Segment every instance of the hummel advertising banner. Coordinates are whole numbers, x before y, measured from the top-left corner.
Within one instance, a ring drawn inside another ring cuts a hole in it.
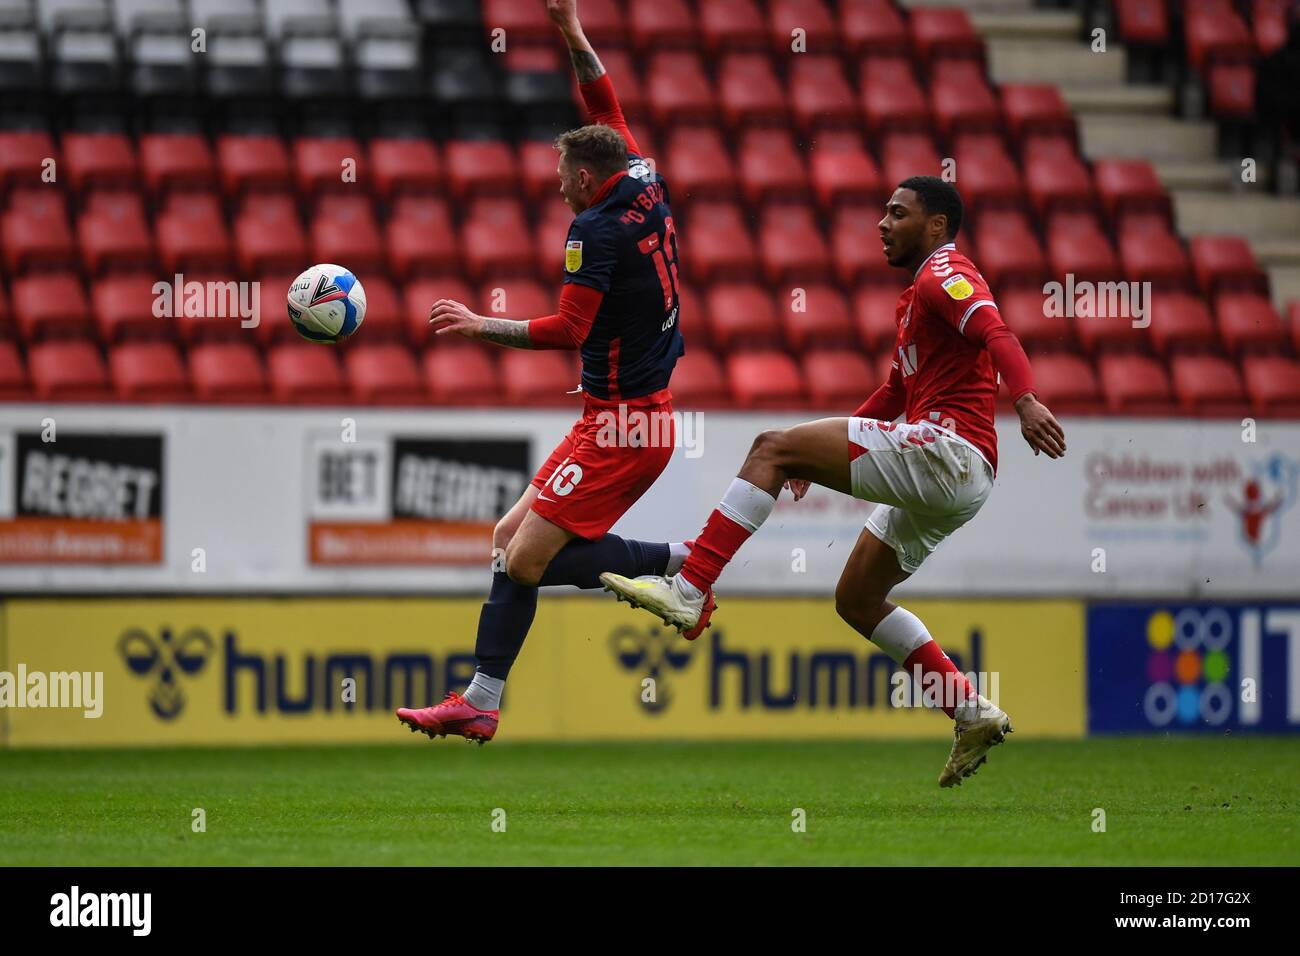
[[[450,410],[0,407],[0,590],[7,592],[484,594],[489,584],[492,527],[567,433],[580,408],[569,410]],[[1065,418],[1068,452],[1060,461],[1031,454],[1013,417],[999,419],[999,473],[980,513],[949,537],[898,590],[902,594],[1228,599],[1294,598],[1300,583],[1300,422]],[[757,433],[798,423],[808,415],[676,410],[674,423],[639,423],[634,409],[610,413],[609,441],[673,441],[668,468],[612,530],[650,542],[694,538],[737,472]],[[718,593],[829,596],[873,505],[816,487],[799,503],[786,494],[719,581]],[[43,441],[46,420],[57,424],[57,442]]]

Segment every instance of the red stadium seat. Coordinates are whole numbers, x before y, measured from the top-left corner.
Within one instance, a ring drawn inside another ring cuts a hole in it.
[[[1231,361],[1220,356],[1202,355],[1178,355],[1171,359],[1170,366],[1173,389],[1181,409],[1189,415],[1240,417],[1250,413],[1249,403],[1237,368]]]
[[[258,326],[253,334],[267,335],[273,330],[265,326],[283,327],[286,338],[292,331],[286,316],[286,298],[289,281],[278,280],[274,286],[269,286],[254,300],[254,290],[237,282],[230,272],[183,273],[184,284],[177,302],[173,280],[171,298],[164,303],[171,307],[173,327],[186,342],[206,340],[242,340],[246,338],[254,316],[243,312],[246,307],[250,314],[256,301]]]
[[[11,287],[15,322],[20,336],[29,341],[43,338],[86,335],[90,333],[89,308],[81,283],[74,273],[43,273],[16,278]]]
[[[802,198],[808,194],[808,177],[803,156],[796,148],[788,131],[774,130],[751,130],[743,135],[739,148],[739,174],[742,190],[749,202],[756,203],[769,199]]]
[[[747,51],[766,51],[768,47],[768,31],[758,7],[753,0],[712,0],[699,6],[699,28],[709,54],[715,56],[724,51],[734,52]]]
[[[808,352],[801,360],[803,378],[807,385],[810,400],[814,406],[847,414],[855,410],[876,386],[874,371],[862,355],[852,351],[836,350]]]
[[[796,53],[802,55],[813,51],[836,53],[840,44],[837,26],[826,3],[821,0],[769,0],[769,24],[772,49],[776,54],[786,56]]]
[[[368,191],[372,177],[362,166],[364,155],[360,143],[352,137],[300,137],[293,142],[293,160],[298,187],[304,196],[312,196],[324,192],[330,193]],[[350,168],[355,172],[349,181],[343,178]]]
[[[1168,217],[1171,212],[1170,199],[1150,162],[1142,159],[1125,160],[1099,160],[1094,163],[1093,171],[1097,194],[1110,221],[1115,223],[1122,217],[1141,212],[1156,211]]]
[[[583,32],[598,49],[623,46],[628,42],[627,15],[620,0],[584,0],[581,7],[581,15]]]
[[[1064,209],[1091,209],[1095,203],[1095,195],[1091,178],[1087,169],[1077,157],[1055,152],[1048,154],[1030,149],[1025,157],[1024,167],[1025,183],[1031,200],[1041,217],[1052,211]]]
[[[628,51],[614,48],[608,50],[601,48],[599,56],[616,90],[623,112],[638,139],[648,131],[637,128],[636,121],[645,118],[648,102],[639,66]],[[575,76],[574,83],[574,98],[585,114],[585,106],[580,95]]]
[[[689,257],[691,275],[696,281],[707,282],[719,279],[747,279],[755,276],[757,253],[753,240],[737,206],[729,203],[696,202],[690,210],[689,224],[682,227],[681,233],[684,255]]]
[[[109,365],[116,394],[121,400],[141,402],[185,402],[192,397],[184,364],[176,347],[169,342],[154,341],[124,343],[111,348],[109,355]]]
[[[1162,47],[1168,44],[1170,37],[1166,0],[1112,0],[1120,39],[1124,44]]]
[[[628,26],[633,46],[643,53],[650,50],[693,48],[697,45],[698,35],[691,9],[684,0],[656,0],[654,4],[636,3],[629,4],[628,15]]]
[[[1046,260],[1041,246],[1023,214],[1015,211],[988,211],[978,217],[973,231],[976,244],[980,251],[978,266],[981,272],[994,287],[1009,285],[1040,285],[1047,273]]]
[[[845,77],[839,59],[829,56],[809,55],[796,57],[791,61],[789,77],[790,100],[795,119],[801,129],[807,134],[822,128],[854,128],[859,124],[860,108],[852,88]]]
[[[208,270],[222,271],[230,269],[233,247],[220,207],[213,195],[197,194],[175,198],[156,219],[155,228],[159,257],[165,273]],[[349,261],[326,258],[322,261]]]
[[[352,395],[357,401],[377,405],[404,405],[424,403],[427,399],[422,377],[411,353],[405,346],[393,343],[373,344],[359,342],[344,350],[344,360]]]
[[[534,235],[535,258],[537,274],[546,280],[563,276],[565,242],[574,217],[572,211],[558,197],[544,204]]]
[[[260,274],[251,292],[256,302],[258,324],[253,331],[257,341],[264,346],[285,341],[298,343],[303,341],[287,317],[287,292],[301,270],[301,262],[291,269]],[[182,321],[180,325],[182,333],[193,339],[196,329]],[[230,340],[243,337],[228,335],[206,335],[210,330],[204,329],[205,337]]]
[[[331,201],[314,205],[316,214],[311,223],[309,233],[313,260],[317,262],[344,263],[356,274],[363,275],[368,272],[382,270],[385,266],[385,250],[368,198],[363,194],[332,197]]]
[[[882,207],[887,194],[881,173],[871,155],[862,147],[859,135],[855,132],[841,133],[822,133],[810,155],[809,169],[813,192],[821,209],[827,213],[843,206],[866,206],[873,209]]]
[[[740,406],[755,408],[788,408],[801,406],[804,398],[803,384],[798,366],[784,352],[758,351],[727,355],[726,361],[727,378],[733,395]]]
[[[709,337],[716,347],[725,352],[740,349],[766,348],[779,344],[781,339],[780,325],[773,296],[761,287],[753,284],[724,283],[713,286],[707,294],[705,315],[709,326]]]
[[[275,346],[269,352],[268,357],[271,391],[278,402],[335,406],[346,404],[351,399],[345,387],[341,368],[335,350],[313,343],[295,342]]]
[[[707,74],[698,55],[690,52],[655,53],[647,73],[647,107],[656,124],[665,128],[681,123],[710,123],[715,120],[716,98]],[[636,4],[635,9],[658,9]]]
[[[24,401],[29,399],[31,391],[26,368],[15,344],[9,341],[0,340],[0,401]]]
[[[1032,361],[1037,397],[1058,414],[1094,414],[1104,412],[1104,404],[1097,378],[1088,362],[1084,358],[1072,353],[1035,354]],[[999,395],[1007,394],[1003,387]]]
[[[518,167],[526,196],[531,202],[539,203],[559,194],[559,179],[557,173],[557,167],[559,156],[552,143],[548,141],[530,140],[519,145]]]
[[[458,405],[493,405],[499,402],[501,392],[493,353],[487,349],[467,345],[455,347],[437,347],[426,350],[420,363],[425,390],[435,404]]]
[[[1258,353],[1286,348],[1287,342],[1286,330],[1277,311],[1267,297],[1253,293],[1232,292],[1221,294],[1215,298],[1215,311],[1220,335],[1228,350],[1234,354],[1244,351]]]
[[[132,274],[107,277],[94,283],[93,294],[93,313],[99,336],[102,341],[111,343],[126,339],[146,337],[169,337],[174,334],[174,324],[169,316],[154,316],[155,303],[159,299],[153,288],[158,280],[150,274]]]
[[[475,302],[471,304],[478,313],[491,317],[527,320],[556,313],[558,308],[559,290],[549,290],[540,283],[530,279],[506,279],[482,284]]]
[[[1152,297],[1149,334],[1154,348],[1162,354],[1183,350],[1211,350],[1217,348],[1217,337],[1213,321],[1204,300],[1198,296],[1178,291],[1167,291]]]
[[[836,212],[831,227],[831,262],[836,280],[843,286],[851,286],[861,281],[883,284],[890,287],[898,286],[906,278],[904,273],[889,266],[884,255],[877,223],[881,217],[876,208],[865,210],[845,208]]]
[[[273,270],[300,271],[307,259],[308,251],[306,235],[299,220],[297,204],[292,195],[268,193],[246,197],[234,222],[235,257],[240,270],[250,274]]]
[[[216,168],[211,148],[204,136],[196,134],[143,134],[139,140],[140,166],[146,185],[155,195],[169,189],[213,189],[216,184]]]
[[[382,272],[366,276],[362,282],[366,297],[367,304],[364,323],[366,343],[377,341],[405,341],[408,327],[403,303],[391,281]]]
[[[13,275],[32,269],[70,268],[78,264],[77,248],[65,214],[60,211],[57,203],[51,201],[45,210],[13,209],[0,216],[0,249],[6,269]]]
[[[1187,58],[1192,69],[1199,72],[1215,62],[1248,62],[1255,54],[1254,44],[1249,31],[1228,0],[1187,0],[1184,11],[1184,24]]]
[[[1208,91],[1210,115],[1222,119],[1248,119],[1254,116],[1255,108],[1254,100],[1256,84],[1255,67],[1250,64],[1213,64],[1208,68],[1206,84]]]
[[[930,104],[936,127],[942,135],[948,136],[965,131],[999,131],[1001,124],[1001,108],[995,95],[984,79],[981,69],[976,63],[963,61],[956,63],[940,63],[932,77],[930,85]]]
[[[228,403],[264,403],[269,397],[266,376],[258,351],[251,345],[239,342],[197,344],[189,350],[188,356],[191,381],[196,397],[203,402]]]
[[[577,387],[580,380],[576,364],[571,357],[571,353],[551,350],[533,351],[506,349],[500,357],[500,378],[504,398],[508,404],[528,405],[571,406],[576,399],[570,393]]]
[[[424,139],[373,139],[368,143],[367,155],[370,175],[373,179],[377,195],[388,200],[399,193],[429,194],[437,192],[442,186],[443,178],[439,156],[433,143]]]
[[[872,285],[863,287],[855,295],[853,301],[853,317],[861,343],[866,350],[873,353],[891,348],[896,339],[898,330],[897,307],[900,290],[886,286]]]
[[[1063,280],[1067,274],[1074,274],[1076,280],[1113,281],[1119,279],[1119,269],[1114,250],[1092,215],[1085,213],[1058,213],[1048,220],[1046,229],[1049,270],[1052,277]]]
[[[810,208],[796,205],[775,205],[764,208],[760,220],[760,253],[765,274],[769,283],[798,285],[811,281],[831,278],[831,263],[829,250]]]
[[[1162,290],[1174,288],[1192,288],[1192,277],[1190,263],[1180,240],[1171,232],[1167,230],[1139,232],[1121,231],[1119,235],[1119,252],[1124,278],[1136,282],[1151,282]]]
[[[957,137],[955,153],[957,180],[960,184],[963,201],[971,212],[976,214],[990,208],[1019,208],[1023,206],[1025,191],[1016,165],[996,137],[989,138],[986,145],[966,145],[985,143],[985,137]]]
[[[670,171],[673,197],[706,197],[710,199],[730,199],[735,197],[735,171],[734,164],[720,131],[716,129],[687,127],[673,131],[668,142],[666,169]]]
[[[873,57],[864,61],[860,72],[859,91],[861,107],[869,132],[876,134],[897,133],[911,131],[929,133],[932,122],[929,100],[917,80],[910,60],[896,57]]]
[[[1251,26],[1256,48],[1260,57],[1267,57],[1281,49],[1286,45],[1288,34],[1288,11],[1294,8],[1294,4],[1289,0],[1254,0],[1251,4]]]
[[[522,45],[547,43],[553,39],[555,28],[550,22],[543,5],[524,0],[483,0],[482,7],[483,23],[487,29],[503,29],[510,43]]]
[[[777,77],[767,56],[758,52],[726,55],[718,68],[718,100],[724,121],[734,129],[749,125],[786,125],[788,111],[784,88]]]
[[[474,308],[477,301],[476,293],[462,278],[449,277],[415,279],[406,286],[403,301],[406,319],[408,340],[417,344],[436,341],[449,341],[461,337],[453,333],[436,337],[429,328],[429,314],[435,302],[443,298],[455,300]]]
[[[264,190],[283,191],[292,188],[294,181],[288,150],[278,137],[265,135],[225,135],[218,138],[216,146],[218,166],[223,189],[229,195],[233,196],[248,190],[260,191]]]
[[[1135,415],[1169,415],[1176,411],[1171,387],[1163,365],[1154,359],[1136,354],[1101,355],[1098,361],[1099,370],[1107,407],[1112,413]]]
[[[46,160],[54,160],[56,170],[59,156],[50,135],[44,131],[28,130],[2,130],[0,134],[0,196],[4,196],[13,188],[27,187],[48,188],[41,178],[46,168]]]
[[[85,340],[53,340],[34,344],[27,350],[28,369],[36,398],[43,401],[107,401],[113,398],[104,361],[95,345]]]
[[[1280,356],[1247,356],[1242,362],[1246,390],[1257,413],[1272,417],[1300,418],[1300,361]]]
[[[137,271],[151,269],[154,263],[154,249],[151,230],[142,215],[117,215],[110,211],[90,209],[81,215],[77,224],[78,236],[82,260],[86,273],[96,275],[109,271]]]
[[[904,179],[917,175],[940,175],[943,171],[941,158],[929,134],[913,133],[900,133],[885,136],[881,149],[885,190],[892,193],[894,187]]]
[[[1073,327],[1070,319],[1062,316],[1049,316],[1045,307],[1045,297],[1040,289],[1020,288],[1001,293],[997,298],[998,310],[1004,322],[1017,337],[1027,351],[1059,351],[1072,349],[1074,345]]]
[[[139,184],[136,156],[130,140],[126,135],[117,133],[76,133],[68,132],[62,138],[63,163],[60,170],[75,191],[81,192],[90,187],[119,187],[134,188]]]
[[[514,199],[479,200],[472,206],[461,229],[460,242],[462,255],[471,279],[480,280],[489,276],[533,275],[538,250],[534,250],[520,204]]]
[[[927,65],[938,59],[970,59],[982,61],[984,54],[983,40],[973,27],[966,10],[955,7],[912,8],[909,18],[913,46],[919,59]]]
[[[845,299],[837,289],[828,285],[810,285],[805,288],[792,290],[791,294],[777,300],[778,314],[783,325],[786,341],[796,353],[814,349],[853,348],[856,338],[856,331]]]
[[[692,348],[701,347],[710,347],[712,343],[710,338],[702,299],[693,286],[679,278],[678,287],[679,309],[679,325],[685,338]]]
[[[1268,280],[1256,261],[1250,245],[1242,236],[1196,236],[1189,240],[1193,271],[1198,287],[1202,293],[1208,295],[1227,290],[1254,290],[1267,294]]]
[[[1057,87],[1047,84],[1003,84],[1000,90],[1003,119],[1009,133],[1014,140],[1019,141],[1032,134],[1060,135],[1073,138],[1075,134],[1075,123],[1072,112]]]
[[[444,153],[448,184],[454,198],[461,199],[471,196],[512,195],[517,192],[518,172],[517,161],[512,149],[504,142],[458,140],[447,143]]]
[[[839,3],[839,16],[838,31],[849,54],[855,58],[867,55],[896,55],[901,51],[907,50],[910,38],[906,23],[896,7],[890,0],[851,0]]]
[[[398,201],[385,227],[388,266],[392,274],[399,278],[425,274],[455,273],[461,268],[461,253],[446,201],[438,197],[411,197]]]
[[[722,407],[729,403],[730,393],[724,371],[714,354],[706,350],[692,346],[677,361],[672,377],[671,384],[674,404],[677,409]]]

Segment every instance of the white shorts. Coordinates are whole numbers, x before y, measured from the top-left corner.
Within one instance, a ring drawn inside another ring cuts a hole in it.
[[[928,424],[893,424],[872,419],[848,418],[848,434],[852,491],[855,498],[880,503],[869,517],[865,527],[896,552],[901,569],[913,574],[940,542],[976,514],[993,487],[993,469],[972,446],[944,429]]]

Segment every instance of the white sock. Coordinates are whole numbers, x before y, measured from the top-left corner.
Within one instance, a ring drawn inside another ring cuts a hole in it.
[[[897,606],[881,620],[869,638],[879,646],[897,663],[901,665],[917,649],[933,639],[925,626],[916,615],[901,607]]]
[[[765,522],[776,504],[775,498],[749,481],[735,477],[719,504],[717,509],[720,513],[752,534]],[[677,575],[674,580],[681,593],[690,600],[698,600],[703,596],[702,592],[683,576]]]
[[[491,677],[477,671],[473,679],[462,696],[472,706],[479,710],[486,711],[499,709],[501,694],[506,680]]]
[[[669,542],[670,554],[668,562],[663,576],[672,576],[678,573],[681,569],[690,553],[690,548],[683,542]]]

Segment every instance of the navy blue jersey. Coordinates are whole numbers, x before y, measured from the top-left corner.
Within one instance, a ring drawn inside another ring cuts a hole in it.
[[[614,400],[638,398],[667,388],[676,360],[684,351],[679,318],[676,239],[666,183],[640,156],[629,156],[629,171],[597,194],[596,201],[574,219],[567,236],[564,283],[578,283],[605,293],[590,332],[581,346],[583,391],[595,398]]]

